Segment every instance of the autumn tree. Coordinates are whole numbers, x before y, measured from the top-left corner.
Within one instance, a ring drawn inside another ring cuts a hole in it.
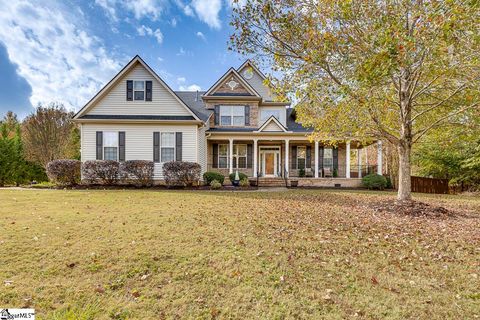
[[[48,162],[56,159],[71,158],[78,157],[78,147],[79,143],[78,134],[78,130],[75,125],[71,120],[73,116],[73,112],[68,112],[63,105],[53,103],[46,106],[39,105],[34,112],[25,118],[22,124],[22,135],[26,157],[29,160],[40,164],[45,168]]]
[[[398,149],[399,162],[398,201],[411,200],[411,151],[413,146],[432,129],[441,127],[444,123],[468,110],[479,108],[480,72],[480,2],[473,0],[456,1],[408,0],[247,0],[245,5],[234,6],[232,24],[236,31],[231,37],[232,49],[251,56],[260,63],[268,63],[272,69],[269,82],[281,99],[289,95],[298,101],[297,112],[299,122],[314,128],[314,137],[321,140],[336,137],[387,140]]]
[[[8,112],[0,123],[0,186],[3,186],[7,184],[19,184],[24,180],[27,167],[23,155],[23,147],[20,135],[20,126],[16,116],[13,112]]]

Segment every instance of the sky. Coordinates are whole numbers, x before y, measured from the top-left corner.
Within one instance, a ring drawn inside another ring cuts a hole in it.
[[[0,118],[10,109],[22,118],[33,111],[38,104],[61,103],[71,110],[78,110],[108,82],[129,61],[138,53],[174,90],[206,90],[231,67],[238,67],[246,58],[228,50],[228,41],[233,30],[229,23],[233,0],[65,0],[61,1],[45,0],[0,0],[0,92]]]

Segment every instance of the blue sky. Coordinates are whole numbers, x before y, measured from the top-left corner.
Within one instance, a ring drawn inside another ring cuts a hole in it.
[[[72,110],[78,110],[135,55],[139,54],[174,90],[207,90],[230,66],[238,67],[246,58],[227,50],[229,37],[233,30],[228,24],[231,11],[231,0],[91,0],[87,1],[75,0],[53,1],[17,0],[13,1],[1,0],[2,8],[0,12],[0,117],[8,110],[12,110],[22,117],[32,111],[38,103],[60,102]]]

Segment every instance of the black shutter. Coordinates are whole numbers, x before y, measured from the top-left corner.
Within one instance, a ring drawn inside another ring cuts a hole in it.
[[[244,107],[245,117],[245,126],[250,126],[250,107],[251,106],[247,105]]]
[[[311,146],[306,146],[306,168],[311,168]]]
[[[145,100],[148,101],[152,101],[152,81],[147,81],[145,82],[146,84],[146,93]]]
[[[214,125],[219,125],[220,111],[220,107],[219,105],[215,105],[214,108]]]
[[[338,174],[338,148],[339,147],[333,147],[333,152],[332,150],[333,156],[333,168],[335,171],[336,169]]]
[[[324,151],[324,147],[322,146],[319,147],[318,162],[319,168],[319,172],[323,177],[323,165]]]
[[[291,169],[297,169],[297,148],[296,146],[292,146],[291,149]]]
[[[101,131],[97,131],[96,134],[96,160],[102,160],[103,158],[103,132]]]
[[[182,132],[176,132],[175,146],[176,148],[176,161],[182,161],[182,148],[183,144],[182,139]]]
[[[131,80],[127,80],[126,83],[126,100],[128,101],[132,101],[133,99],[133,81]]]
[[[247,147],[247,168],[252,168],[253,152],[253,146],[252,144],[248,144]]]
[[[212,167],[214,168],[218,168],[218,144],[215,143],[212,145],[213,149],[213,156]]]
[[[121,131],[118,133],[119,147],[119,161],[125,161],[125,132]]]
[[[159,132],[153,132],[153,161],[157,163],[161,162],[160,161],[160,136]]]

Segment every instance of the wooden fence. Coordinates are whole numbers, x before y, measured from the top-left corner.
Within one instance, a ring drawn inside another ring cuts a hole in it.
[[[449,194],[449,188],[448,179],[441,179],[421,177],[411,176],[412,187],[412,191],[415,192],[427,193],[444,194]]]

